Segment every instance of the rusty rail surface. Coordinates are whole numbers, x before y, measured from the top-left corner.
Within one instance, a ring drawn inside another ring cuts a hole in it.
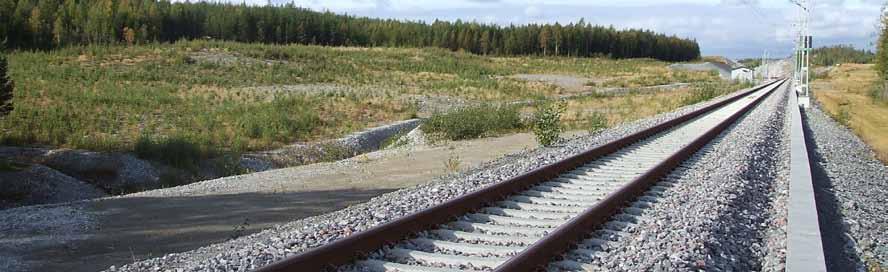
[[[669,129],[742,98],[754,92],[778,83],[782,84],[783,80],[776,80],[742,91],[724,100],[602,145],[512,178],[486,187],[394,220],[281,260],[260,268],[256,272],[311,271],[322,271],[335,266],[345,264],[389,244],[408,238],[411,234],[425,230],[446,222],[458,216],[477,209],[488,203],[500,200],[590,162],[598,158],[615,152],[634,143]],[[540,268],[541,263],[546,263],[569,247],[592,228],[605,221],[625,203],[641,194],[653,183],[683,161],[743,114],[735,114],[726,122],[711,130],[684,149],[626,186],[611,194],[603,201],[591,207],[581,214],[496,269],[496,271],[532,271]],[[759,97],[756,101],[739,112],[744,113],[763,98]]]

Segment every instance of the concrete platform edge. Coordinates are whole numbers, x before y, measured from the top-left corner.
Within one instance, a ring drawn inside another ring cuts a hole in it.
[[[790,92],[788,101],[791,115],[790,150],[791,148],[790,181],[788,211],[787,242],[786,271],[791,272],[807,272],[826,271],[825,259],[813,187],[813,182],[803,127],[798,98],[795,92]]]

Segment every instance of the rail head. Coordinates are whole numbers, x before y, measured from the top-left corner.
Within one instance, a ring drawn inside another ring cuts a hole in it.
[[[485,204],[499,200],[589,162],[692,119],[781,81],[778,80],[766,83],[737,93],[723,100],[621,138],[593,148],[551,164],[546,165],[507,180],[484,187],[480,189],[369,229],[275,262],[255,270],[259,272],[306,271],[322,271],[333,266],[345,264],[384,246],[401,240],[414,233],[425,230],[446,222],[457,216],[479,208]]]

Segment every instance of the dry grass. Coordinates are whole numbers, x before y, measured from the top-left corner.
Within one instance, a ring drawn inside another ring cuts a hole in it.
[[[640,93],[632,93],[625,95],[615,96],[592,97],[569,100],[567,104],[567,110],[562,118],[568,128],[573,129],[586,129],[589,122],[597,114],[603,115],[607,121],[608,126],[632,121],[662,113],[671,111],[685,105],[687,98],[696,87],[690,87],[664,91]],[[722,93],[740,89],[734,86],[723,86]]]
[[[813,94],[831,116],[849,127],[875,151],[879,159],[884,163],[888,163],[888,104],[874,101],[870,94],[876,80],[876,73],[872,64],[843,64],[830,72],[828,77],[814,81],[812,85]]]

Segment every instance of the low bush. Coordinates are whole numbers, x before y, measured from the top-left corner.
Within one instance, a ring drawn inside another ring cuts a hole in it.
[[[870,96],[874,102],[882,102],[880,103],[888,102],[888,80],[880,82],[876,82],[873,86],[870,91]]]
[[[831,114],[835,121],[846,127],[851,128],[851,112],[849,111],[849,107],[850,103],[846,101],[839,103],[839,107],[838,112]]]
[[[237,122],[238,126],[242,131],[243,135],[251,139],[260,139],[268,141],[273,141],[284,142],[295,137],[299,138],[307,136],[317,127],[321,124],[321,120],[308,99],[296,96],[278,97],[271,102],[266,104],[261,104],[246,108],[239,116]]]
[[[561,124],[561,116],[566,109],[566,104],[562,102],[555,103],[540,103],[533,117],[533,131],[539,143],[543,146],[551,146],[560,140],[560,133],[562,132],[563,128]]]
[[[13,81],[9,78],[8,71],[8,64],[5,51],[4,46],[0,45],[0,116],[4,116],[10,112],[13,108],[12,102],[14,85]]]
[[[689,93],[691,94],[687,96],[682,100],[682,105],[690,105],[698,103],[709,100],[718,96],[726,92],[716,84],[704,84]]]
[[[595,133],[604,129],[608,128],[608,121],[606,116],[602,113],[598,112],[594,112],[592,115],[587,118],[586,125],[590,133]]]
[[[181,137],[177,137],[160,139],[155,139],[146,135],[142,135],[137,141],[134,147],[135,154],[140,158],[148,160],[160,161],[171,166],[183,169],[195,169],[199,160],[207,158],[212,154],[204,148],[201,148],[199,144],[193,142]]]
[[[434,114],[427,120],[423,126],[424,131],[433,134],[440,135],[449,140],[459,140],[477,138],[485,135],[489,135],[522,128],[523,127],[519,113],[518,108],[509,106],[500,106],[482,105],[480,106],[465,107],[446,113],[438,113]]]
[[[451,153],[447,160],[444,163],[445,169],[449,172],[458,172],[462,161],[459,155]]]

